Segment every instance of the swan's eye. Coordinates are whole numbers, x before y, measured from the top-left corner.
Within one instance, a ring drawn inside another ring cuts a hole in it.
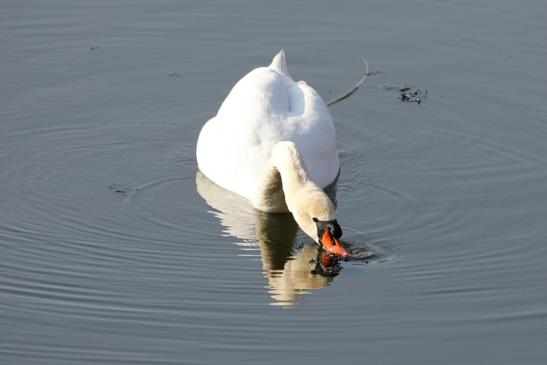
[[[318,221],[318,219],[314,217],[312,219],[313,222],[317,223]]]

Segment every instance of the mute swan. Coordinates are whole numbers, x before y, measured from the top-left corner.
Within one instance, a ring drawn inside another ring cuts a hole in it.
[[[349,251],[340,244],[341,228],[336,219],[334,205],[322,189],[334,182],[339,172],[340,167],[336,143],[336,133],[329,109],[317,92],[303,81],[295,82],[289,73],[284,53],[282,49],[273,59],[269,66],[254,69],[237,82],[222,104],[216,116],[207,121],[200,132],[196,150],[198,166],[201,172],[215,183],[248,199],[256,209],[267,212],[291,212],[303,231],[330,252],[343,256],[349,255]]]

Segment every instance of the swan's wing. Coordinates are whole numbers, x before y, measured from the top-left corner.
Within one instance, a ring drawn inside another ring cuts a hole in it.
[[[278,113],[284,114],[289,108],[289,99],[286,84],[293,81],[283,74],[269,67],[261,67],[253,70],[238,81],[222,104],[216,116],[208,121],[201,130],[197,146],[197,159],[200,170],[209,178],[222,187],[235,192],[250,199],[254,197],[262,172],[268,161],[273,143],[280,140],[280,130],[278,126],[283,118],[278,117]]]
[[[252,123],[258,120],[272,120],[272,116],[289,112],[291,106],[288,89],[294,82],[291,78],[269,67],[261,67],[253,70],[236,83],[222,104],[217,114],[217,118],[221,118],[225,119],[230,123]]]

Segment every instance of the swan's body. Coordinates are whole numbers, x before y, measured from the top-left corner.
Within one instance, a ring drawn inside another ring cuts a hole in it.
[[[222,187],[248,198],[255,207],[261,210],[270,211],[256,202],[257,196],[260,192],[265,171],[270,161],[273,148],[279,141],[290,141],[294,142],[303,158],[311,180],[322,189],[334,181],[340,168],[336,144],[336,133],[330,112],[322,99],[315,90],[303,82],[295,82],[288,73],[284,52],[280,51],[274,58],[270,66],[256,68],[241,79],[233,88],[219,109],[218,114],[207,122],[201,131],[197,146],[197,159],[200,170],[209,178]]]
[[[322,221],[335,221],[334,205],[322,190],[336,179],[340,167],[336,144],[336,133],[330,112],[319,94],[304,82],[295,82],[288,72],[284,52],[280,51],[269,66],[256,68],[239,80],[222,104],[217,114],[204,125],[200,133],[197,145],[197,160],[200,171],[218,185],[249,199],[255,208],[268,212],[292,212],[300,226],[306,233],[319,242],[317,228],[312,218]]]

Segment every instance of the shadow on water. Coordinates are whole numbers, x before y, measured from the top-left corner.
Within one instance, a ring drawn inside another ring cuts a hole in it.
[[[303,295],[328,285],[341,270],[341,263],[339,259],[327,254],[316,244],[303,234],[298,234],[299,228],[291,214],[274,214],[258,211],[251,206],[245,198],[224,189],[214,183],[198,170],[196,174],[197,191],[206,202],[214,209],[213,214],[217,217],[224,228],[224,233],[238,239],[243,250],[258,246],[260,252],[264,276],[267,281],[267,287],[270,295],[273,300],[272,305],[290,306],[298,304]],[[352,261],[366,263],[370,261],[382,261],[381,257],[374,252],[371,248],[345,241],[353,251]],[[335,201],[336,188],[330,185],[326,190],[330,197]]]

